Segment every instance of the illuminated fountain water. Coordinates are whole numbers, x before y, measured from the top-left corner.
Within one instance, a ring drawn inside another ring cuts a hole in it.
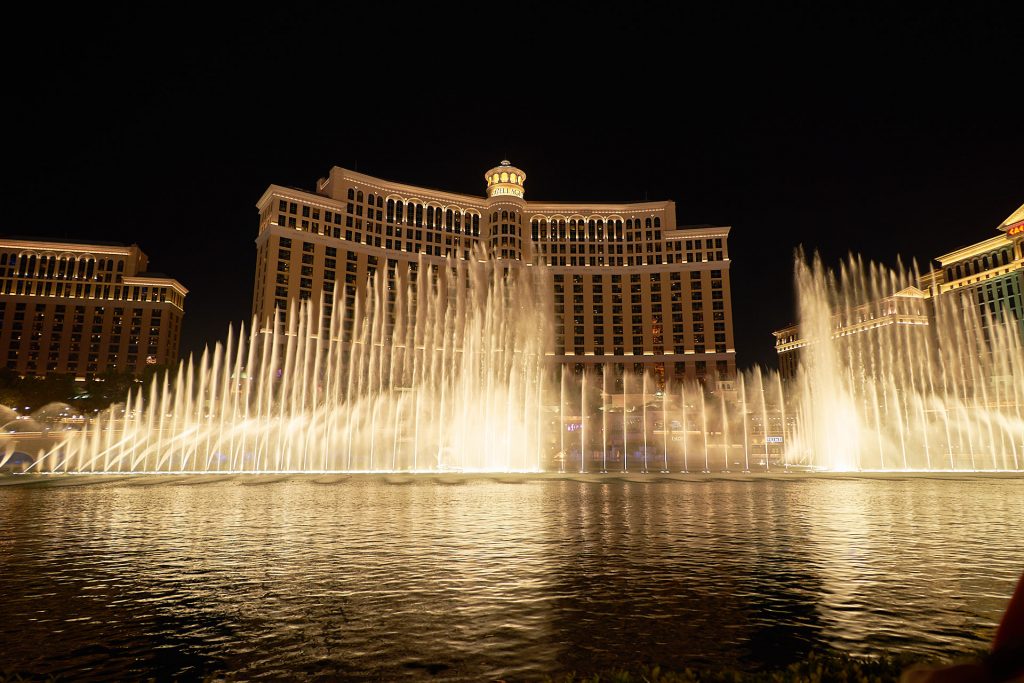
[[[545,306],[529,276],[507,278],[499,261],[435,270],[423,265],[412,273],[376,273],[364,297],[348,308],[343,297],[334,296],[331,317],[316,315],[317,305],[295,306],[280,323],[229,334],[225,343],[129,398],[122,416],[101,417],[41,457],[33,468],[40,471],[119,472],[476,471],[534,471],[542,468],[538,393],[541,389]]]
[[[348,306],[344,297],[294,307],[277,323],[228,334],[227,341],[129,397],[123,408],[106,412],[35,458],[30,470],[42,472],[507,472],[553,470],[582,473],[831,470],[1020,470],[1024,465],[1024,356],[1016,320],[981,315],[976,304],[945,294],[935,316],[913,270],[889,270],[852,259],[835,274],[800,258],[796,276],[803,347],[795,379],[755,368],[736,377],[677,383],[658,374],[633,373],[631,363],[583,368],[546,363],[550,303],[542,269],[525,268],[509,278],[500,261],[463,262],[455,269],[434,269],[421,262],[413,272],[376,272],[364,296]],[[0,469],[13,453],[0,449]]]
[[[816,258],[811,264],[799,257],[795,268],[803,346],[795,378],[785,380],[777,373],[756,368],[738,375],[734,381],[679,384],[659,377],[609,371],[592,381],[585,373],[560,380],[564,422],[581,435],[571,468],[580,471],[691,471],[692,456],[703,462],[702,472],[805,469],[839,471],[1018,471],[1024,468],[1024,360],[1019,321],[1007,311],[980,308],[974,300],[947,291],[936,299],[917,287],[922,278],[911,268],[888,269],[852,258],[835,273],[828,272]],[[585,404],[588,386],[602,386],[602,399],[588,412],[565,398],[579,395]],[[616,447],[621,444],[624,456],[617,462]]]
[[[914,269],[889,270],[851,257],[836,273],[826,272],[818,258],[809,264],[798,258],[796,275],[802,336],[811,342],[803,349],[794,389],[785,402],[796,419],[788,450],[789,459],[833,470],[1020,470],[1024,462],[1024,353],[1021,346],[1020,321],[991,303],[982,309],[978,302],[951,291],[931,300],[916,284],[921,280]]]

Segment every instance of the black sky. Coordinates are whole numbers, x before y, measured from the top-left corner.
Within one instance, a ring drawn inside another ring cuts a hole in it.
[[[245,16],[212,16],[208,8],[75,10],[72,14],[28,16],[3,51],[9,66],[2,234],[136,242],[150,255],[151,269],[168,273],[189,287],[182,350],[186,354],[222,337],[228,323],[250,316],[257,200],[269,183],[310,188],[333,164],[412,184],[483,195],[482,172],[504,157],[528,172],[527,198],[558,200],[675,200],[679,224],[731,224],[733,301],[740,366],[773,361],[771,331],[793,319],[792,259],[800,243],[834,262],[851,250],[881,261],[925,259],[984,238],[1024,200],[1024,73],[1017,20],[997,5],[859,15],[833,3],[794,4],[753,14],[728,6],[679,5],[672,15],[636,3],[603,10],[580,4],[551,17],[538,7],[509,5],[501,14],[461,17],[431,6],[412,14],[384,4],[324,16],[251,12]]]

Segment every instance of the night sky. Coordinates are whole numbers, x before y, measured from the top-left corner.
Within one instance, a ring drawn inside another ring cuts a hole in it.
[[[686,8],[671,18],[628,2],[613,11],[581,6],[571,14],[544,17],[534,8],[508,4],[502,14],[448,17],[423,8],[414,16],[383,5],[326,16],[211,16],[205,7],[165,14],[85,9],[58,16],[27,15],[3,50],[8,68],[2,234],[137,243],[150,257],[150,269],[174,276],[188,288],[182,355],[222,338],[228,324],[250,317],[257,219],[254,203],[270,183],[308,189],[335,164],[396,181],[483,196],[483,171],[505,157],[527,172],[527,199],[600,201],[675,200],[678,224],[731,225],[732,285],[739,365],[774,361],[771,331],[793,320],[792,266],[794,250],[801,243],[833,263],[850,251],[890,263],[898,256],[922,260],[994,235],[994,228],[1024,201],[1024,113],[1019,22],[992,8],[858,16],[827,3],[790,4],[785,11]]]

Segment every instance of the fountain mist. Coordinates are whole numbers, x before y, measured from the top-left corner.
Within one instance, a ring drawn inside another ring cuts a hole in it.
[[[460,262],[456,269],[436,269],[422,263],[409,273],[376,271],[363,296],[348,306],[342,298],[294,306],[274,324],[228,334],[226,341],[129,397],[123,410],[111,410],[33,460],[34,471],[65,472],[534,471],[572,466],[577,471],[669,471],[790,470],[1019,470],[1024,462],[1024,362],[1018,320],[947,293],[936,300],[918,288],[914,269],[890,270],[851,259],[835,273],[799,257],[795,274],[804,347],[793,379],[757,368],[738,377],[679,382],[629,370],[630,363],[571,367],[544,363],[549,326],[543,269],[504,270],[500,261]],[[0,467],[13,456],[5,451]]]
[[[304,302],[276,324],[228,335],[227,340],[170,376],[129,397],[124,419],[100,418],[36,462],[36,469],[54,471],[157,472],[422,471],[535,471],[542,468],[540,422],[532,410],[542,383],[544,312],[533,270],[509,277],[499,262],[461,263],[453,270],[421,267],[404,275],[378,271],[361,299],[350,309],[336,295],[330,307]]]
[[[1024,354],[1021,347],[1020,322],[1008,311],[985,306],[953,291],[934,298],[916,287],[920,279],[914,269],[889,270],[851,258],[836,273],[826,272],[817,257],[809,264],[798,258],[796,277],[799,299],[801,332],[806,341],[794,386],[786,401],[789,411],[796,414],[795,427],[788,448],[788,459],[832,470],[891,469],[1020,469],[1024,436]]]

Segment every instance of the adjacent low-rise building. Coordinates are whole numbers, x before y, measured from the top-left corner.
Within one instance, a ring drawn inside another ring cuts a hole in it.
[[[5,353],[5,367],[23,376],[44,376],[50,374],[71,374],[83,379],[112,371],[141,374],[147,366],[172,364],[177,361],[186,288],[178,281],[162,274],[147,272],[148,258],[136,244],[128,245],[11,238],[0,239],[0,351]]]

